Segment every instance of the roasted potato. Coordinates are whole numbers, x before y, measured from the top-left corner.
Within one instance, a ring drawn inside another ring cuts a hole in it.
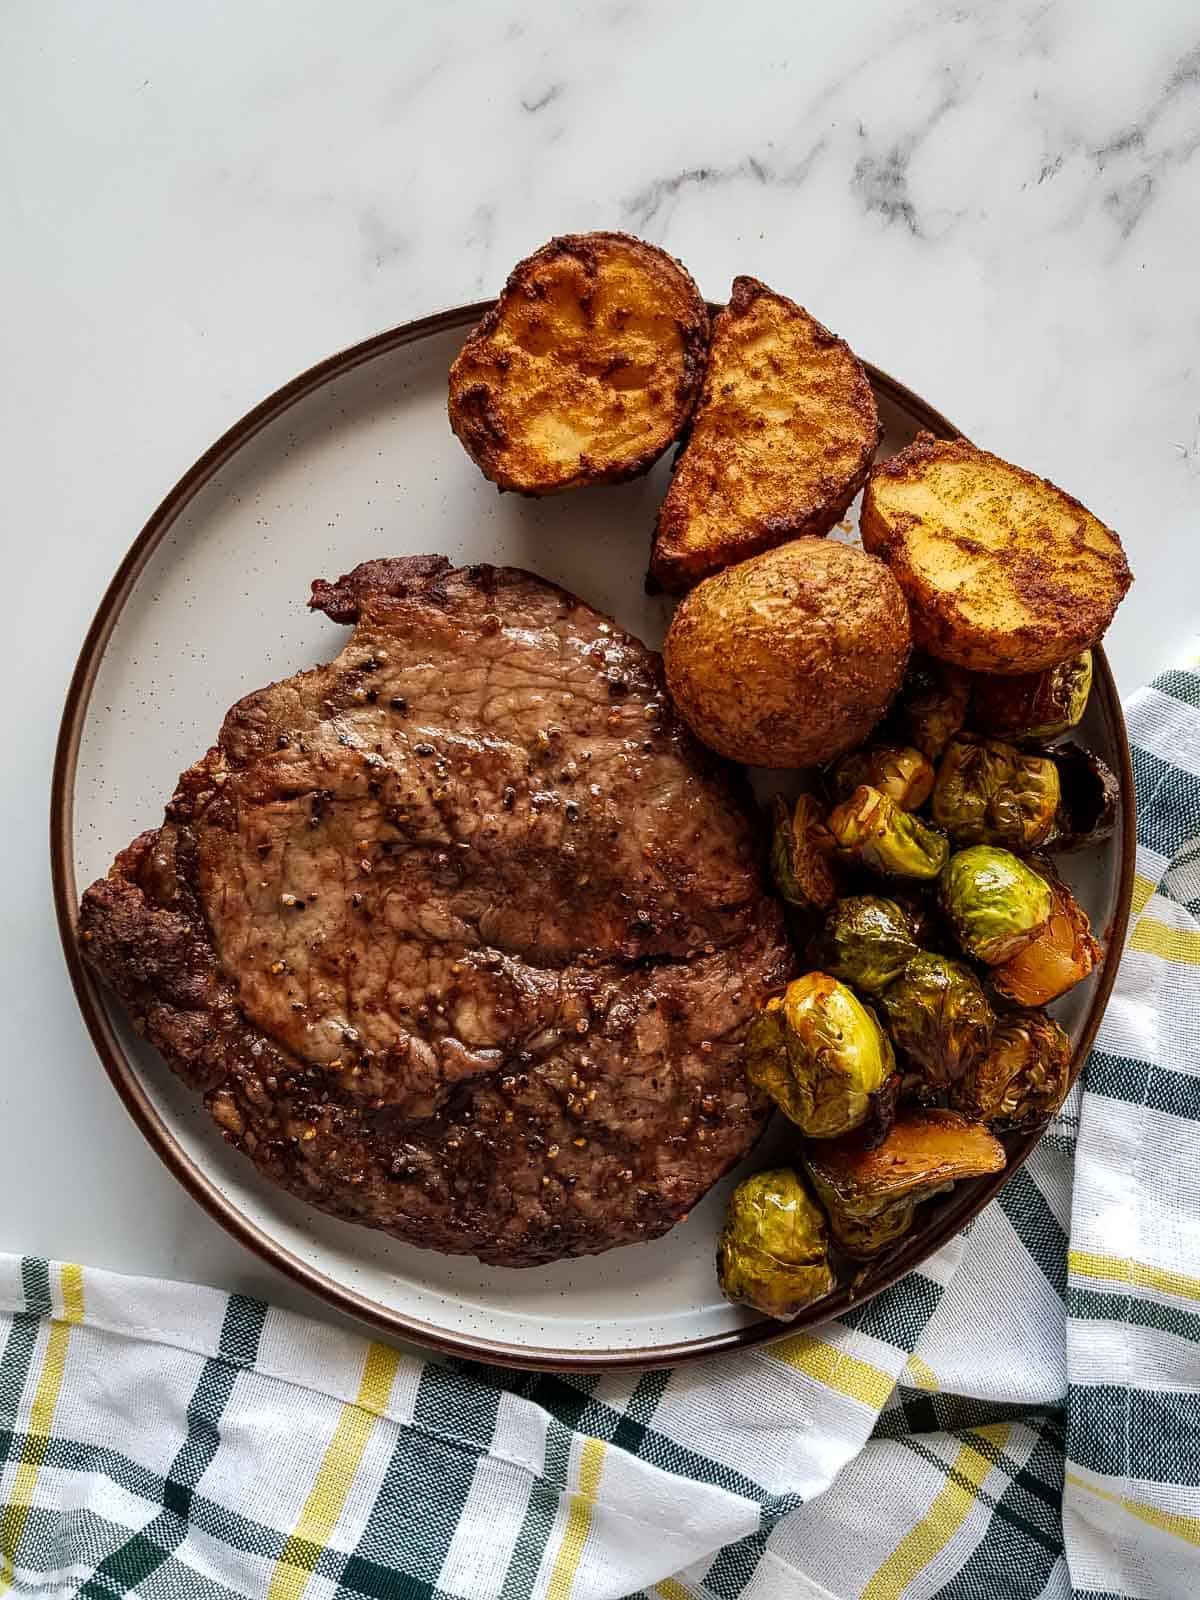
[[[886,710],[902,679],[909,648],[909,620],[903,596],[885,565],[855,548],[827,540],[802,538],[708,578],[687,595],[677,609],[663,648],[667,681],[675,706],[697,737],[724,756],[753,765],[781,768],[805,767],[829,761],[863,741]]]
[[[1088,648],[1101,637],[1132,580],[1119,537],[1071,497],[1053,485],[962,440],[944,441],[923,432],[905,450],[875,466],[865,491],[860,523],[864,546],[887,561],[909,601],[915,640],[931,654],[967,669],[994,674],[1025,674],[1044,670]]]
[[[709,326],[707,307],[689,273],[661,249],[620,233],[599,232],[556,238],[515,267],[497,303],[472,332],[449,372],[449,415],[452,428],[481,471],[501,488],[539,496],[593,483],[620,481],[643,473],[681,433],[693,410],[704,372]]]
[[[798,536],[824,534],[840,519],[865,480],[880,434],[875,400],[866,372],[849,348],[799,306],[751,277],[734,280],[730,303],[715,317],[707,374],[692,426],[658,517],[650,570],[650,577],[668,591],[682,591],[709,574]]]

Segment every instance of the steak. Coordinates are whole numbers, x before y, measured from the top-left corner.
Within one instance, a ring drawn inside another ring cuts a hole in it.
[[[742,1034],[759,1003],[788,980],[793,966],[779,907],[763,893],[760,835],[745,781],[694,743],[667,702],[659,657],[575,597],[526,572],[413,557],[366,562],[334,584],[314,582],[311,605],[355,629],[338,659],[249,695],[229,712],[214,748],[182,775],[161,827],[137,838],[83,897],[79,932],[88,961],[118,993],[138,1029],[204,1101],[223,1133],[270,1178],[312,1205],[426,1247],[514,1267],[594,1252],[665,1233],[758,1138],[768,1109],[740,1068]]]

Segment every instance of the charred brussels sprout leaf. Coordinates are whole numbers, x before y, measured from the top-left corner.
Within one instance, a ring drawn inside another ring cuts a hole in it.
[[[915,747],[890,744],[875,744],[847,754],[831,768],[828,777],[830,791],[835,801],[840,802],[849,798],[859,786],[868,785],[887,795],[903,811],[916,811],[928,800],[934,784],[934,769],[927,757]]]
[[[887,730],[903,742],[916,747],[931,761],[936,762],[948,742],[965,724],[970,696],[969,675],[954,666],[923,656],[915,656],[911,662],[896,702],[887,719]]]
[[[991,980],[998,993],[1019,1005],[1030,1007],[1046,1005],[1063,994],[1090,973],[1103,952],[1092,934],[1088,917],[1065,884],[1055,878],[1050,879],[1051,909],[1046,923],[1034,939],[992,971]]]
[[[783,1320],[794,1318],[802,1308],[832,1291],[836,1279],[828,1261],[825,1219],[795,1171],[781,1167],[753,1175],[741,1183],[732,1195],[717,1251],[717,1271],[723,1294],[732,1302],[750,1305],[770,1316]]]
[[[776,795],[773,805],[773,835],[771,853],[771,874],[776,891],[785,902],[800,908],[823,908],[833,903],[836,887],[828,856],[832,843],[820,805],[812,795],[802,794],[791,809],[782,797]]]
[[[938,884],[941,907],[965,951],[990,966],[1002,963],[1031,941],[1049,920],[1052,901],[1050,887],[1044,878],[1006,849],[977,844],[951,856]]]
[[[1043,843],[1054,829],[1060,805],[1059,770],[1050,757],[1022,753],[1015,746],[998,740],[985,740],[962,734],[949,743],[939,765],[931,809],[934,822],[946,831],[956,845],[998,844],[1017,849],[1032,849]]]
[[[919,1098],[932,1098],[950,1088],[988,1047],[995,1015],[976,977],[966,965],[940,955],[922,952],[910,959],[902,975],[879,998],[886,1025],[906,1072],[905,1088]]]
[[[845,984],[822,972],[812,972],[792,982],[782,996],[771,999],[751,1024],[745,1047],[746,1072],[751,1082],[766,1092],[804,1133],[813,1138],[833,1138],[861,1125],[868,1117],[871,1096],[880,1090],[895,1066],[891,1046],[875,1016]]]
[[[1006,1160],[1003,1147],[985,1127],[949,1110],[931,1109],[900,1114],[883,1142],[871,1150],[858,1134],[806,1150],[806,1165],[814,1187],[828,1215],[834,1240],[846,1254],[862,1260],[874,1256],[910,1229],[915,1206],[963,1179],[1002,1170]]]
[[[876,995],[895,980],[918,950],[907,915],[896,902],[881,897],[865,895],[838,900],[827,916],[813,955],[822,969],[865,993]]]
[[[882,792],[863,784],[844,802],[835,808],[828,819],[829,830],[842,855],[886,875],[924,880],[937,878],[949,855],[949,845],[945,836],[916,817],[902,810]]]
[[[1090,694],[1093,672],[1092,654],[1090,650],[1042,673],[1011,676],[976,675],[973,685],[972,722],[983,734],[1042,743],[1075,727],[1084,715]]]
[[[1047,842],[1048,848],[1057,853],[1073,851],[1101,843],[1113,833],[1120,790],[1115,776],[1101,759],[1072,741],[1055,747],[1052,756],[1059,774],[1061,800],[1054,830]]]
[[[1025,1127],[1045,1121],[1061,1104],[1069,1085],[1071,1058],[1070,1040],[1062,1028],[1039,1009],[1009,1013],[998,1018],[988,1050],[971,1065],[954,1094],[954,1104],[967,1115],[1001,1128]]]

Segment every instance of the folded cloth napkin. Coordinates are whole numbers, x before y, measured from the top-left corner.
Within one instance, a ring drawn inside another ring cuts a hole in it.
[[[1182,1597],[1200,1595],[1200,1177],[1200,675],[1171,672],[1129,707],[1139,801],[1136,915],[1117,989],[1084,1076],[1027,1165],[967,1232],[899,1285],[815,1333],[795,1333],[768,1348],[670,1372],[558,1377],[426,1361],[240,1297],[15,1256],[0,1259],[0,1593],[153,1600],[508,1600],[659,1596],[661,1600],[974,1597]]]

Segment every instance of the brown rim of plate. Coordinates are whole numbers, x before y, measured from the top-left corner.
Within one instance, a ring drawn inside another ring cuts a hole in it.
[[[408,322],[367,339],[314,365],[274,392],[227,430],[169,491],[135,539],[104,594],[86,636],[70,682],[56,748],[51,790],[50,855],[56,913],[67,967],[84,1020],[102,1062],[125,1107],[157,1155],[192,1197],[235,1239],[326,1302],[389,1336],[406,1338],[451,1355],[544,1371],[668,1366],[757,1345],[824,1322],[883,1291],[941,1247],[984,1208],[1025,1161],[1039,1139],[1040,1129],[1008,1139],[1009,1162],[1002,1172],[959,1189],[931,1215],[927,1224],[856,1285],[845,1285],[788,1325],[767,1318],[729,1332],[667,1346],[596,1353],[550,1348],[531,1349],[453,1334],[387,1309],[321,1273],[283,1247],[241,1213],[185,1153],[143,1089],[121,1046],[96,979],[81,960],[76,933],[78,899],[73,850],[74,789],[79,745],[97,671],[111,633],[143,567],[184,508],[219,469],[267,425],[328,382],[393,349],[473,323],[495,303],[489,299]],[[1106,934],[1106,952],[1072,1063],[1073,1083],[1090,1049],[1113,986],[1129,918],[1135,867],[1134,787],[1129,749],[1119,697],[1102,647],[1096,647],[1095,680],[1106,718],[1117,736],[1120,755],[1120,864],[1115,915]],[[905,385],[866,363],[873,387],[940,438],[959,437],[959,430]]]

